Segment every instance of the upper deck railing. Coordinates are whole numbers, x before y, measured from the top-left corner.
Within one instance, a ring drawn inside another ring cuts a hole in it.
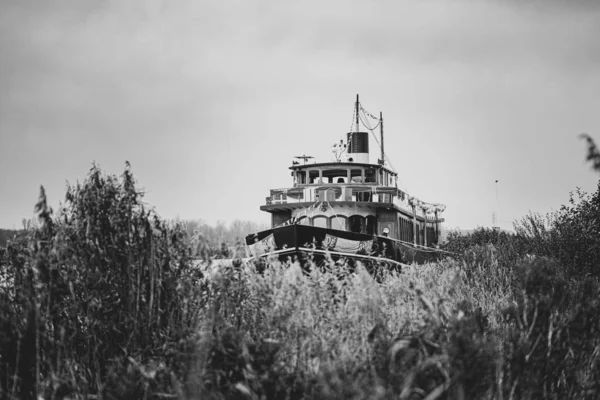
[[[291,167],[294,187],[300,187],[306,185],[348,184],[362,184],[386,186],[395,186],[397,182],[397,174],[380,165],[368,164],[340,163],[321,163],[312,165],[294,166]]]
[[[288,204],[311,203],[320,201],[337,202],[361,202],[378,203],[394,205],[403,211],[407,214],[413,214],[414,211],[420,218],[424,218],[428,220],[436,220],[435,213],[425,213],[423,206],[415,206],[415,208],[411,205],[410,196],[397,188],[374,185],[341,184],[337,185],[316,185],[302,185],[298,187],[273,189],[270,192],[270,196],[266,198],[266,205]]]

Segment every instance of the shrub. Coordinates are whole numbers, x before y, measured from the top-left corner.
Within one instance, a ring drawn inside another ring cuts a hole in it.
[[[596,280],[587,278],[584,282],[569,282],[563,268],[555,261],[547,259],[539,259],[522,264],[519,282],[519,293],[514,304],[505,310],[507,317],[504,334],[505,361],[504,365],[505,391],[508,395],[520,398],[587,399],[597,398],[599,373],[597,367],[600,360],[600,341],[597,335],[600,325],[597,318],[590,318],[600,312],[600,293]]]
[[[3,352],[0,368],[2,392],[21,398],[37,398],[38,394],[49,398],[73,391],[85,394],[108,394],[126,371],[142,376],[158,376],[152,381],[158,391],[171,387],[170,379],[158,377],[163,369],[181,376],[186,372],[178,357],[186,347],[186,339],[192,335],[199,298],[191,296],[196,286],[189,251],[183,242],[184,234],[181,226],[166,224],[141,202],[143,194],[136,189],[128,164],[121,178],[102,174],[98,167],[94,166],[83,183],[68,187],[65,203],[55,218],[48,205],[43,187],[35,208],[41,225],[20,241],[9,244],[0,263],[0,272],[10,283],[0,288],[0,312],[9,325],[2,326],[0,348],[16,350]],[[144,396],[144,384],[129,397]]]

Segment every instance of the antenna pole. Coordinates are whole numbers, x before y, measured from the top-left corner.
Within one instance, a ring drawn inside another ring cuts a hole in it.
[[[356,99],[355,109],[356,117],[356,132],[359,132],[359,94],[357,94]]]
[[[383,125],[383,120],[382,113],[380,110],[380,126],[381,146],[381,156],[382,166],[386,167],[385,166],[384,140]]]

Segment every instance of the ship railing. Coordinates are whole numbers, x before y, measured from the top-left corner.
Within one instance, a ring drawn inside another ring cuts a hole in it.
[[[309,203],[326,200],[331,202],[340,201],[363,202],[393,204],[411,216],[413,212],[413,208],[408,202],[407,196],[395,195],[392,193],[375,193],[367,191],[357,192],[352,190],[352,186],[344,186],[340,185],[327,189],[336,189],[332,191],[324,191],[323,186],[319,186],[298,188],[290,188],[272,189],[269,197],[266,197],[265,201],[267,205],[278,204],[286,204]],[[427,221],[436,221],[435,214],[424,214],[421,209],[416,209],[417,215],[421,220],[424,216]],[[438,214],[438,220],[442,215]]]
[[[395,199],[394,204],[399,208],[409,214],[413,214],[413,208],[406,199],[404,201],[399,197]],[[416,209],[416,213],[419,218],[424,218],[428,221],[435,221],[441,218],[441,211],[437,216],[433,213],[426,213],[425,216],[421,209]]]
[[[337,185],[335,186],[314,186],[298,188],[291,188],[271,189],[269,197],[266,197],[266,204],[287,204],[313,202],[326,200],[331,201],[375,202],[376,203],[395,204],[397,196],[387,188],[386,192],[380,192],[377,188],[373,191],[361,189],[357,190],[356,186],[348,185]]]

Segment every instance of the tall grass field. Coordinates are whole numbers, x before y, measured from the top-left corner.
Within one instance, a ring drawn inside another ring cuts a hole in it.
[[[0,398],[5,399],[460,399],[599,399],[600,393],[600,188],[593,194],[575,192],[560,210],[550,215],[531,214],[514,223],[514,233],[479,228],[469,235],[450,234],[444,248],[458,255],[433,264],[405,266],[401,271],[390,271],[377,264],[353,265],[331,260],[319,266],[269,258],[260,265],[241,261],[245,249],[230,236],[263,228],[240,222],[234,227],[208,228],[200,222],[165,221],[144,203],[128,164],[122,176],[107,175],[94,165],[84,181],[68,188],[62,206],[55,212],[49,208],[43,187],[36,205],[37,221],[12,236],[0,250]],[[233,259],[228,263],[213,263],[217,257]]]

